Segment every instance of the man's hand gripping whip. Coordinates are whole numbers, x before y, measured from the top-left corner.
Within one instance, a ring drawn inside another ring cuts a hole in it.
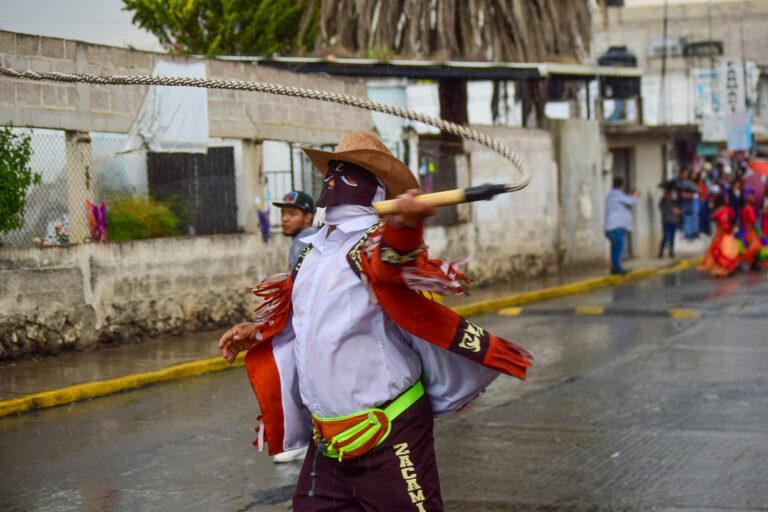
[[[415,198],[417,201],[424,202],[432,206],[437,207],[491,199],[497,195],[520,189],[512,188],[508,185],[498,184],[484,184],[463,189],[457,189],[420,195]],[[387,200],[374,203],[373,207],[380,216],[391,215],[398,213],[396,209],[397,204],[396,200]]]

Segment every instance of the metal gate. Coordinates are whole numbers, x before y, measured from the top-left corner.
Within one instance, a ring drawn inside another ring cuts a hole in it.
[[[427,193],[448,190],[457,188],[457,171],[456,160],[457,156],[463,154],[463,146],[453,141],[444,140],[441,135],[421,135],[419,139],[419,179],[422,192]],[[429,222],[436,225],[453,225],[458,223],[458,208],[454,205],[438,208],[435,216]]]
[[[189,153],[147,153],[148,173],[148,189],[151,198],[168,204],[181,220],[182,232],[188,235],[220,234],[237,232],[237,214],[234,157],[233,147],[214,147],[208,149],[207,154]]]

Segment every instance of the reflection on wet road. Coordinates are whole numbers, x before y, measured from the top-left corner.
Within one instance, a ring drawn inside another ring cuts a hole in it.
[[[495,333],[520,342],[534,352],[537,365],[526,384],[501,378],[464,413],[437,421],[438,455],[447,510],[502,511],[767,510],[768,497],[768,286],[763,275],[739,275],[727,280],[714,280],[686,272],[534,305],[544,310],[583,307],[624,309],[627,315],[489,315],[475,320]],[[242,369],[148,387],[144,389],[0,421],[0,510],[192,510],[285,510],[299,466],[277,466],[250,446],[257,410]],[[699,320],[630,314],[634,311],[677,309],[701,310]]]

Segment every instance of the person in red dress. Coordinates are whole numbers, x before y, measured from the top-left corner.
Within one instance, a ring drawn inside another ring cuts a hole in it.
[[[761,246],[760,234],[757,225],[758,216],[755,207],[755,192],[750,189],[745,192],[745,202],[740,213],[744,250],[741,256],[741,262],[745,263],[748,267],[752,268],[756,265]]]
[[[720,194],[715,200],[715,208],[711,216],[716,224],[716,231],[709,248],[702,262],[697,268],[700,272],[707,272],[716,277],[726,277],[733,273],[739,265],[739,250],[737,240],[733,233],[735,218],[735,211],[725,200],[724,195]]]

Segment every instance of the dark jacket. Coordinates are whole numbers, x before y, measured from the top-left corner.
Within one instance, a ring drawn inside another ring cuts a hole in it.
[[[664,224],[678,224],[680,221],[680,217],[677,211],[678,207],[675,201],[673,200],[662,197],[659,203],[659,208],[661,212],[662,222]]]

